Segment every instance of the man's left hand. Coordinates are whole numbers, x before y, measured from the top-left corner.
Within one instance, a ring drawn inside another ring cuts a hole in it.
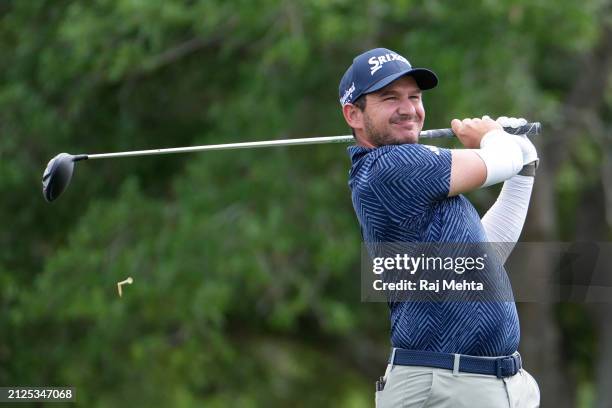
[[[536,162],[536,167],[539,160],[536,148],[533,144],[527,137],[524,133],[523,135],[514,135],[513,137],[517,138],[517,141],[521,148],[523,155],[523,163],[524,165]],[[528,123],[526,119],[522,118],[507,117],[504,116],[497,118],[496,122],[500,124],[504,128],[510,127],[515,128],[526,125]]]

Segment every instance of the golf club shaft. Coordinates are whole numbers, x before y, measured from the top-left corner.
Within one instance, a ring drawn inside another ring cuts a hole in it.
[[[85,154],[75,155],[73,161],[92,159],[99,159],[140,156],[182,153],[217,150],[226,150],[252,148],[280,146],[306,145],[315,144],[338,143],[350,143],[355,141],[353,135],[345,135],[341,136],[335,136],[276,140],[208,145],[174,148],[157,149],[98,154]],[[516,128],[508,127],[503,130],[513,134],[526,134],[530,136],[536,135],[540,133],[540,122],[533,122]],[[419,138],[429,138],[452,137],[454,134],[451,129],[435,129],[421,132]]]

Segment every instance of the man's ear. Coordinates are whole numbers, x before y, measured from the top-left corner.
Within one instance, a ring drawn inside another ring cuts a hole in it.
[[[364,114],[358,107],[350,103],[343,106],[342,110],[345,120],[350,127],[356,130],[363,129],[364,125],[364,117],[363,119]]]

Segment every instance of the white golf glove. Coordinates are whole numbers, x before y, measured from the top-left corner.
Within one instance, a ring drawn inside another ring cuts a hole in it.
[[[522,118],[518,118],[508,117],[503,116],[496,119],[497,124],[498,123],[503,127],[509,127],[516,128],[527,124],[528,123],[526,119]]]
[[[535,162],[537,166],[539,160],[536,149],[532,142],[529,140],[525,134],[521,135],[512,135],[515,139],[519,145],[523,154],[523,165],[529,164]],[[500,124],[503,128],[510,127],[515,128],[528,124],[527,120],[523,118],[519,118],[507,117],[504,116],[497,118],[496,122]]]

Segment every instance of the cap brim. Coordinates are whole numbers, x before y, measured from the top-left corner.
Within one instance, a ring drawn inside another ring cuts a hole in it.
[[[413,77],[421,90],[427,90],[436,87],[438,83],[438,79],[434,72],[424,68],[412,68],[389,76],[382,79],[364,91],[362,94],[372,93],[383,88],[400,77],[408,75]]]

